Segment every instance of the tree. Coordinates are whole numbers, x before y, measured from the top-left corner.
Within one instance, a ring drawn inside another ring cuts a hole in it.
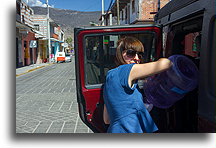
[[[68,45],[67,49],[66,47],[67,53],[71,53],[73,49],[72,42],[73,41],[72,37],[67,37],[67,39],[65,41]]]
[[[72,44],[72,37],[68,37],[66,40],[66,44],[67,42],[70,47]]]

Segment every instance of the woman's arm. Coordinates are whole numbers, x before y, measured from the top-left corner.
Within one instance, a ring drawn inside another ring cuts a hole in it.
[[[103,119],[105,124],[110,124],[110,120],[109,117],[105,103],[104,106]]]
[[[162,58],[157,61],[143,64],[135,64],[132,68],[130,72],[129,78],[128,80],[129,86],[132,86],[132,81],[143,78],[159,73],[164,71],[170,68],[172,64],[170,60],[166,58]]]

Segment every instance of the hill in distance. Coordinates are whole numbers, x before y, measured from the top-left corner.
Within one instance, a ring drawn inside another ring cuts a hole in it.
[[[69,37],[69,36],[73,38],[73,29],[76,27],[90,26],[90,22],[93,22],[97,24],[99,23],[99,19],[101,15],[101,13],[100,11],[86,12],[70,10],[65,9],[49,8],[49,15],[51,19],[59,25],[60,25],[65,34],[65,38]],[[39,15],[47,15],[47,8],[41,7],[30,7],[34,10],[34,14]]]

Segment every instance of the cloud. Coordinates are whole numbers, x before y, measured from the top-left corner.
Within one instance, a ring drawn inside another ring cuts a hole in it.
[[[47,7],[46,3],[43,3],[39,0],[22,0],[24,1],[30,6],[34,6]],[[54,5],[49,6],[51,5],[48,6],[54,8]]]

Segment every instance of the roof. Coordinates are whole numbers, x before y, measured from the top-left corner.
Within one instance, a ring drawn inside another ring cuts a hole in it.
[[[85,26],[78,28],[74,28],[74,32],[76,32],[84,29],[87,30],[93,30],[104,29],[108,29],[121,28],[125,28],[125,27],[129,28],[133,28],[146,27],[155,27],[153,26],[158,27],[160,26],[153,24],[133,24],[131,25],[119,25],[105,26],[86,26],[85,28]]]
[[[156,19],[158,19],[163,18],[163,17],[168,15],[188,5],[189,5],[194,2],[198,1],[200,0],[173,0],[171,1],[165,5],[162,9],[160,9],[156,15]]]

